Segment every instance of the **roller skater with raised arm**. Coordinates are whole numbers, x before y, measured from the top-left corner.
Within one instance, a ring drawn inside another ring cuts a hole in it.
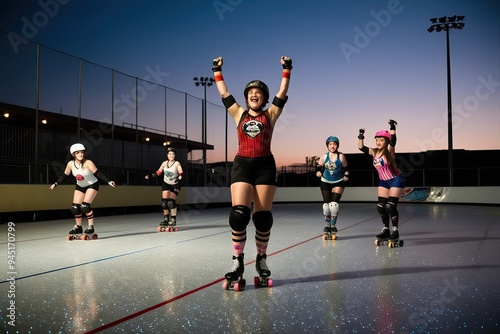
[[[399,219],[399,213],[397,209],[398,202],[405,188],[405,179],[401,172],[397,167],[395,159],[396,131],[397,122],[389,119],[390,130],[381,130],[376,132],[375,137],[376,147],[370,149],[364,145],[364,138],[365,128],[359,129],[358,142],[358,148],[364,153],[373,156],[373,165],[377,171],[379,177],[377,210],[379,213],[384,226],[382,231],[376,236],[375,245],[380,246],[387,243],[390,248],[403,246],[404,242],[399,237],[398,225]],[[392,223],[392,231],[388,229],[391,221]]]
[[[274,127],[286,103],[292,65],[292,60],[284,56],[279,60],[283,68],[280,87],[269,108],[265,109],[265,105],[269,102],[269,90],[267,85],[259,80],[250,81],[244,89],[245,107],[238,104],[233,96],[229,93],[222,74],[223,58],[219,57],[213,60],[213,68],[214,78],[220,95],[229,115],[233,118],[237,129],[238,143],[238,149],[231,172],[231,197],[232,207],[229,217],[229,224],[231,229],[233,252],[233,267],[225,276],[223,287],[227,289],[234,285],[234,290],[243,290],[245,283],[243,276],[244,268],[243,255],[247,237],[247,226],[252,218],[255,229],[255,240],[257,251],[257,271],[263,285],[271,286],[269,279],[271,272],[266,264],[267,250],[273,224],[272,205],[277,186],[275,159],[271,151],[271,141]],[[253,202],[253,213],[251,209]]]

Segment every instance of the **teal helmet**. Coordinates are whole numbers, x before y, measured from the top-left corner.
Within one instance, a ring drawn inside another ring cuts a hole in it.
[[[339,139],[335,136],[329,136],[326,140],[326,146],[327,144],[327,147],[329,142],[333,142],[337,143],[337,146],[340,146],[339,141]]]

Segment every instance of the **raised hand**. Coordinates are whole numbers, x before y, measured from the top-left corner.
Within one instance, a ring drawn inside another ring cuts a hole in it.
[[[283,67],[283,69],[287,69],[291,70],[293,68],[292,65],[292,60],[291,58],[286,56],[282,56],[280,61]]]

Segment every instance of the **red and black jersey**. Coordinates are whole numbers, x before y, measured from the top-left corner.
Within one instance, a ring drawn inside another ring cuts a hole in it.
[[[251,116],[246,110],[242,115],[239,124],[237,128],[238,140],[239,143],[237,155],[239,156],[252,158],[272,155],[271,148],[271,142],[273,131],[270,120],[265,111],[256,116]]]

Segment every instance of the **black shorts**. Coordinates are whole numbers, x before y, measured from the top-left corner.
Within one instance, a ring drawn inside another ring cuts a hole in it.
[[[87,189],[93,189],[97,191],[99,190],[99,182],[96,182],[86,187],[82,187],[77,184],[75,188],[75,190],[79,191],[83,193],[86,193]]]
[[[249,158],[238,156],[235,157],[231,173],[231,184],[238,182],[243,182],[255,185],[270,185],[277,186],[277,173],[275,160],[273,155],[269,155],[269,156],[253,158]]]
[[[176,194],[177,195],[179,194],[181,187],[182,186],[178,183],[174,185],[168,184],[164,181],[162,181],[162,191],[170,191]]]
[[[322,191],[326,191],[330,192],[336,187],[340,187],[345,188],[345,183],[342,179],[342,181],[335,183],[329,183],[322,181],[320,183],[320,188]]]

